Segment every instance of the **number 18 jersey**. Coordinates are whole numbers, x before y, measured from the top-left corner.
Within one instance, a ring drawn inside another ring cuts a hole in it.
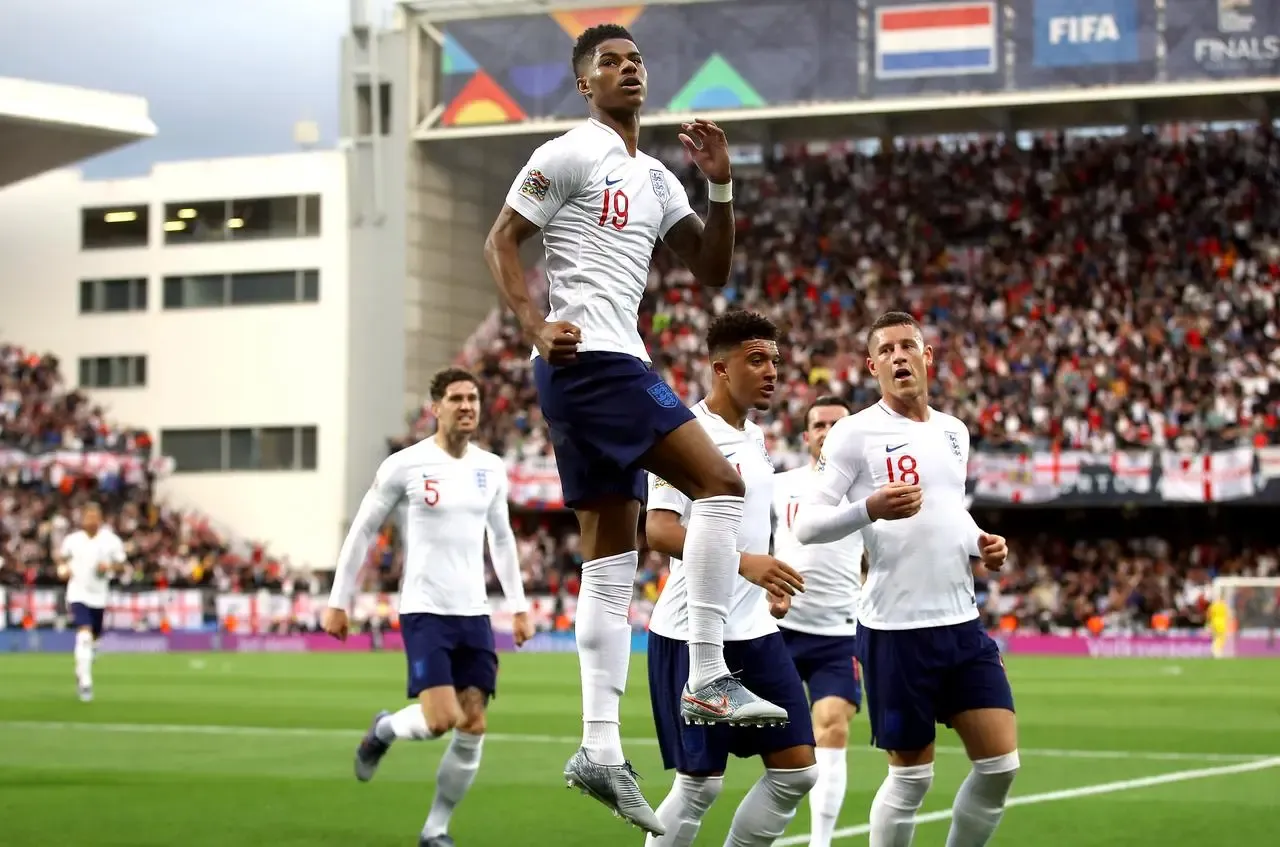
[[[892,481],[921,485],[923,498],[920,511],[912,517],[892,521],[878,520],[861,530],[868,556],[868,574],[861,592],[858,617],[860,625],[874,629],[891,630],[949,626],[978,618],[970,558],[977,555],[978,528],[964,506],[969,446],[968,429],[959,419],[930,408],[927,421],[919,422],[903,417],[881,402],[837,422],[828,433],[817,468],[819,476],[815,488],[823,502],[859,501]]]

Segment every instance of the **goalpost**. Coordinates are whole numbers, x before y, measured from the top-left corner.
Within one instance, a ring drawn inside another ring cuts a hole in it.
[[[1219,650],[1215,644],[1215,656],[1220,657],[1235,657],[1246,653],[1241,644],[1257,641],[1272,648],[1280,639],[1280,577],[1220,577],[1213,580],[1213,597],[1224,604],[1226,612],[1226,631]]]

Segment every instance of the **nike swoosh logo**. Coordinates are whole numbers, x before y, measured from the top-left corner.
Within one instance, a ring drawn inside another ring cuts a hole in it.
[[[707,701],[701,700],[690,695],[686,695],[685,699],[692,703],[718,715],[726,715],[730,710],[730,703],[727,697],[722,694],[717,701]]]
[[[910,442],[904,443],[894,446],[886,446],[886,452],[891,453],[906,446]]]
[[[616,184],[621,181],[621,178],[618,178],[611,180],[607,177],[605,181],[607,186],[611,186]]]

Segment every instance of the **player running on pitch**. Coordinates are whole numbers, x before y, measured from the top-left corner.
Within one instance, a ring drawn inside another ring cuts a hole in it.
[[[731,724],[786,719],[785,710],[754,695],[730,674],[723,655],[723,629],[738,557],[735,544],[743,513],[743,483],[674,392],[653,369],[636,324],[654,247],[660,238],[704,285],[719,288],[729,281],[734,241],[731,170],[725,133],[709,120],[686,123],[679,138],[708,181],[709,209],[705,223],[693,212],[681,183],[662,163],[638,150],[639,114],[646,95],[647,70],[629,31],[615,24],[588,28],[578,39],[571,59],[579,90],[591,110],[589,121],[538,148],[514,183],[485,244],[485,257],[502,294],[534,348],[534,372],[541,407],[553,443],[565,501],[578,514],[584,563],[575,626],[583,685],[583,744],[565,766],[566,782],[606,804],[626,820],[654,833],[658,824],[623,753],[619,729],[619,703],[626,686],[630,654],[629,610],[637,561],[636,542],[640,505],[645,499],[644,469],[656,473],[693,501],[684,558],[688,573],[691,671],[681,707],[686,717]],[[519,252],[521,244],[542,230],[551,313],[531,301]]]
[[[59,575],[68,580],[66,600],[76,632],[73,654],[79,697],[84,703],[93,700],[93,681],[92,668],[96,655],[96,645],[103,632],[105,611],[108,604],[110,580],[127,561],[123,543],[111,528],[104,525],[102,508],[94,502],[83,507],[82,529],[66,535],[59,549]]]
[[[835,396],[819,397],[806,411],[804,438],[810,459],[808,464],[775,476],[773,502],[774,554],[794,567],[805,578],[805,592],[793,598],[789,613],[778,622],[796,667],[808,688],[817,747],[818,781],[809,795],[811,818],[809,847],[829,847],[846,791],[847,779],[846,749],[850,722],[861,704],[862,695],[854,647],[863,544],[857,534],[826,544],[804,545],[794,536],[794,526],[801,503],[818,478],[814,469],[831,426],[851,413],[850,405]]]
[[[769,516],[774,476],[761,429],[747,419],[750,409],[768,410],[776,388],[778,351],[776,326],[760,315],[734,310],[712,321],[706,339],[715,380],[707,398],[692,408],[696,420],[741,475],[746,489],[744,519],[738,542],[741,577],[735,579],[725,633],[725,654],[751,687],[787,708],[790,723],[762,728],[688,724],[681,713],[680,698],[688,673],[688,568],[681,562],[693,503],[658,476],[650,476],[646,533],[650,547],[672,556],[670,575],[651,615],[648,657],[651,704],[665,768],[678,771],[672,788],[656,812],[667,834],[647,837],[646,847],[687,847],[694,841],[703,817],[721,789],[729,755],[762,757],[765,772],[739,805],[724,844],[728,847],[768,847],[781,835],[816,778],[813,735],[804,688],[773,617],[785,613],[792,593],[803,582],[791,568],[769,555]]]
[[[362,782],[370,779],[395,740],[434,740],[453,729],[453,738],[438,767],[435,798],[421,834],[420,847],[453,847],[448,828],[453,811],[466,794],[479,768],[489,698],[495,693],[498,666],[486,589],[484,552],[487,535],[493,567],[513,615],[513,635],[517,647],[532,636],[514,538],[508,515],[508,476],[502,459],[469,443],[478,426],[481,400],[476,379],[465,371],[450,368],[436,374],[431,384],[432,410],[439,424],[434,436],[399,451],[381,463],[371,490],[365,495],[341,549],[323,625],[326,632],[342,640],[349,633],[348,613],[362,562],[378,530],[399,505],[407,505],[405,560],[398,615],[408,664],[408,697],[416,702],[393,713],[380,711],[355,753],[355,774]]]
[[[829,434],[818,465],[819,479],[800,507],[794,530],[802,543],[833,542],[861,530],[870,563],[861,595],[855,644],[868,687],[868,713],[875,744],[889,754],[889,773],[873,801],[870,814],[870,847],[905,847],[912,842],[915,816],[932,781],[937,721],[956,729],[971,757],[972,769],[956,795],[947,847],[980,847],[990,840],[999,823],[1019,765],[1014,700],[997,646],[981,626],[974,591],[971,559],[980,559],[988,569],[999,570],[1008,555],[1004,538],[981,532],[963,505],[970,437],[963,422],[928,406],[928,369],[934,358],[918,323],[905,312],[889,312],[874,322],[868,337],[868,368],[880,384],[881,401],[836,423]]]

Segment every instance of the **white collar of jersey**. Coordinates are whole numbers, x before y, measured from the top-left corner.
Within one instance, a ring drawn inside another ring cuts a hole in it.
[[[924,421],[919,421],[907,417],[895,411],[886,404],[883,399],[876,404],[881,409],[892,418],[901,420],[916,424],[923,423],[927,423],[933,418],[934,411],[930,405],[926,407],[928,414]]]
[[[734,427],[730,425],[719,415],[710,409],[705,398],[697,404],[703,411],[708,416],[723,423],[730,428],[738,432],[746,432],[746,419],[744,419],[744,425],[740,428]]]
[[[620,134],[613,128],[593,117],[588,117],[588,123],[593,125],[609,134],[614,142],[622,146],[624,151],[629,157],[634,158],[626,148],[625,143]]]

